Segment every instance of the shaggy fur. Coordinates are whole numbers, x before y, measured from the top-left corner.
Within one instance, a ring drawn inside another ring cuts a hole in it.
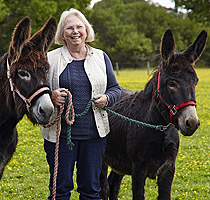
[[[179,137],[178,132],[179,126],[178,119],[182,114],[184,109],[182,107],[173,118],[173,125],[163,132],[142,126],[142,127],[128,121],[125,121],[112,114],[109,116],[110,126],[111,130],[107,137],[107,145],[105,154],[103,167],[100,179],[101,187],[101,198],[104,200],[117,200],[122,179],[125,174],[132,176],[132,182],[133,200],[144,200],[144,191],[145,181],[147,177],[153,179],[157,177],[158,191],[159,192],[158,199],[165,200],[169,200],[171,195],[171,187],[175,171],[175,162],[179,146]],[[144,90],[135,93],[122,89],[122,93],[121,98],[111,109],[118,113],[133,119],[151,124],[161,125],[167,125],[169,122],[169,110],[163,102],[158,99],[157,89],[158,79],[158,74],[160,71],[160,92],[162,99],[170,105],[178,105],[187,101],[195,101],[195,86],[199,80],[193,67],[194,62],[198,59],[202,52],[206,43],[207,35],[207,31],[202,31],[194,43],[185,51],[181,53],[174,53],[175,44],[172,31],[169,28],[164,34],[161,46],[161,62],[160,66],[151,79],[146,85]],[[185,135],[192,135],[199,126],[199,121],[190,132]],[[112,169],[107,180],[107,171],[108,164]]]
[[[4,169],[6,165],[9,161],[15,151],[18,139],[17,138],[17,134],[16,125],[22,118],[25,113],[34,124],[37,121],[26,110],[26,106],[22,99],[17,95],[15,95],[15,99],[13,98],[13,94],[10,87],[9,81],[7,77],[7,58],[10,64],[11,73],[11,77],[13,81],[16,88],[18,88],[22,95],[23,95],[27,98],[29,98],[31,94],[41,86],[43,85],[47,85],[46,77],[46,73],[49,68],[49,63],[48,63],[45,55],[51,44],[54,38],[56,30],[56,22],[54,18],[50,18],[46,23],[41,30],[36,33],[31,39],[30,36],[31,32],[30,23],[30,19],[26,17],[18,23],[13,33],[12,40],[9,47],[9,51],[1,58],[0,63],[0,180],[2,176]],[[18,70],[26,70],[30,73],[31,77],[31,82],[23,81],[18,75]]]

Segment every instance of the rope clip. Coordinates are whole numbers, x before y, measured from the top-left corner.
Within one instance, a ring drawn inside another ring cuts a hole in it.
[[[174,124],[170,123],[168,125],[164,126],[165,125],[160,125],[160,131],[164,131],[173,126],[174,128]]]

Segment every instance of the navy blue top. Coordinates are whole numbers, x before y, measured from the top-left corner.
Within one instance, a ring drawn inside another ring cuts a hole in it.
[[[68,64],[64,71],[61,74],[59,78],[59,83],[61,88],[66,88],[71,92],[72,96],[72,101],[74,106],[74,110],[76,114],[83,112],[91,98],[91,94],[92,88],[89,80],[84,69],[84,60],[74,60]],[[83,140],[97,138],[99,137],[94,117],[93,110],[89,109],[88,113],[82,117],[76,118],[74,123],[71,128],[72,139]],[[119,98],[121,91],[119,85],[116,80],[113,70],[111,62],[108,56],[104,52],[104,57],[106,66],[107,80],[107,89],[105,93],[109,95],[109,102],[108,106],[113,105]],[[67,124],[63,118],[61,121],[61,137],[66,137],[67,129]]]

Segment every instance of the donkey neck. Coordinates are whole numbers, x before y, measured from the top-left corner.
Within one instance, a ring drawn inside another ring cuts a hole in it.
[[[155,72],[153,76],[146,85],[143,91],[142,90],[142,95],[144,100],[142,101],[146,102],[145,109],[147,109],[147,120],[151,123],[158,124],[167,125],[168,123],[167,119],[165,119],[161,110],[163,108],[160,108],[157,99],[157,79],[156,74]]]
[[[9,83],[7,76],[7,71],[6,64],[7,54],[6,54],[1,58],[0,63],[0,97],[1,95],[0,104],[0,121],[1,119],[0,127],[1,129],[1,125],[5,122],[5,123],[11,120],[11,124],[14,126],[21,120],[24,114],[21,108],[20,108],[17,113],[17,109],[15,107],[15,105]]]

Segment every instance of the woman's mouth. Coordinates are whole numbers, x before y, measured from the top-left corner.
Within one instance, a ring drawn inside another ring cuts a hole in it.
[[[81,37],[79,36],[75,36],[71,37],[71,39],[79,39]]]

